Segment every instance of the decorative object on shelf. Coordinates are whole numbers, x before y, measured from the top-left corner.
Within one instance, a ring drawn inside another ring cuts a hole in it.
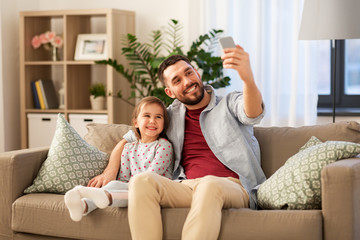
[[[104,84],[102,83],[95,83],[91,85],[89,90],[91,95],[90,96],[90,100],[91,106],[93,110],[102,110],[106,109],[106,88]]]
[[[230,78],[223,75],[223,69],[221,57],[211,55],[218,43],[218,39],[223,31],[213,29],[208,34],[200,35],[191,45],[189,51],[185,54],[182,49],[183,47],[181,44],[183,40],[179,31],[183,28],[177,20],[172,19],[163,33],[160,29],[152,32],[152,39],[151,43],[143,43],[139,42],[136,36],[128,33],[122,40],[123,46],[122,53],[129,62],[132,69],[127,69],[116,60],[109,58],[108,60],[96,61],[97,64],[106,64],[111,66],[118,72],[124,76],[131,85],[131,93],[129,98],[142,98],[146,96],[155,96],[161,99],[168,106],[173,100],[165,94],[164,89],[157,76],[159,66],[164,59],[171,55],[180,54],[187,56],[198,69],[201,69],[202,77],[202,81],[216,88],[221,88],[230,85]],[[117,96],[131,105],[135,105],[129,102],[127,98],[123,98],[121,91],[118,91]],[[164,51],[167,54],[163,55]]]
[[[77,36],[77,40],[75,54],[74,59],[77,60],[102,60],[107,58],[107,35],[105,34],[80,34]]]
[[[304,3],[304,7],[299,35],[299,40],[331,40],[333,54],[331,62],[332,75],[331,80],[332,84],[331,88],[332,94],[332,121],[335,122],[337,97],[336,94],[336,89],[338,78],[339,77],[336,71],[337,67],[337,56],[338,50],[337,48],[339,40],[360,38],[360,29],[357,24],[360,20],[359,8],[360,10],[360,1],[348,0],[334,0],[330,1],[324,0],[306,0]]]
[[[65,94],[64,83],[62,83],[62,87],[60,88],[58,92],[59,94],[59,109],[64,109],[65,107]]]
[[[52,60],[55,61],[59,60],[58,55],[58,49],[62,47],[63,43],[63,40],[61,36],[57,35],[55,31],[48,31],[39,35],[35,35],[32,39],[31,43],[34,49],[38,49],[42,44],[45,50],[51,51],[52,56]]]

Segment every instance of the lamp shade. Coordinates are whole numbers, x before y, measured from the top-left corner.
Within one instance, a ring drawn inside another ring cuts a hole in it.
[[[343,39],[360,38],[360,0],[305,0],[299,36],[299,40],[315,40],[338,39]]]

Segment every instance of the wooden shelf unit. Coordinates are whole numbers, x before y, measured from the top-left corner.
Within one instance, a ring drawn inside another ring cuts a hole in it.
[[[121,39],[123,35],[128,33],[135,34],[135,12],[113,9],[95,9],[91,10],[65,10],[43,11],[30,11],[20,12],[20,100],[21,122],[21,148],[28,148],[28,126],[27,113],[63,113],[68,120],[68,114],[76,113],[89,114],[107,114],[109,123],[123,123],[130,124],[133,107],[115,96],[107,96],[107,110],[95,111],[91,110],[89,96],[90,98],[89,88],[92,82],[102,82],[106,85],[108,92],[115,94],[120,90],[126,98],[130,88],[128,82],[110,66],[98,65],[91,61],[75,61],[74,56],[78,34],[107,34],[108,58],[113,58],[126,65],[125,57],[121,55]],[[65,109],[52,109],[42,110],[34,108],[34,103],[31,82],[40,79],[52,79],[57,92],[63,85],[65,90],[64,98],[65,102]],[[35,49],[31,46],[31,38],[47,31],[54,31],[63,37],[64,43],[59,52],[59,61],[52,61],[51,52],[46,50],[42,47]]]

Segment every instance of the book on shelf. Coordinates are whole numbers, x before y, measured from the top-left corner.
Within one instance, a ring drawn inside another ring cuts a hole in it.
[[[48,104],[46,100],[45,92],[43,84],[43,81],[42,80],[38,80],[40,88],[42,99],[43,97],[44,106],[45,104],[45,109],[49,109],[49,108]]]
[[[46,108],[49,109],[54,109],[58,108],[59,104],[58,105],[58,100],[54,85],[52,80],[39,80],[40,82],[41,87],[42,87],[44,99]]]
[[[46,110],[45,105],[41,89],[39,81],[35,81],[35,84],[37,92],[38,100],[39,98],[40,107],[43,111],[45,108]]]
[[[34,91],[34,98],[38,97],[37,98],[38,101],[40,106],[39,108],[42,109],[55,109],[59,106],[57,97],[54,85],[52,81],[53,80],[43,80],[41,79],[34,82],[36,93]],[[36,104],[36,99],[35,102],[35,107],[38,108]]]
[[[38,95],[37,92],[36,86],[35,83],[37,81],[32,81],[31,84],[33,96],[34,103],[34,107],[37,109],[41,109],[41,108]]]

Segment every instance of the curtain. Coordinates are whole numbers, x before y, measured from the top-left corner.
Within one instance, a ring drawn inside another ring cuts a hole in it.
[[[318,41],[298,41],[298,34],[300,26],[303,0],[202,0],[201,5],[203,30],[205,32],[211,29],[224,29],[224,36],[233,36],[235,42],[243,47],[250,55],[251,64],[257,85],[261,91],[266,108],[266,114],[260,126],[299,126],[316,124],[317,112],[317,79],[320,66],[320,56],[318,52],[320,45]],[[231,77],[231,86],[217,91],[220,95],[232,91],[242,89],[242,82],[234,70],[225,70],[227,75]],[[217,54],[221,55],[221,50],[219,46]]]

